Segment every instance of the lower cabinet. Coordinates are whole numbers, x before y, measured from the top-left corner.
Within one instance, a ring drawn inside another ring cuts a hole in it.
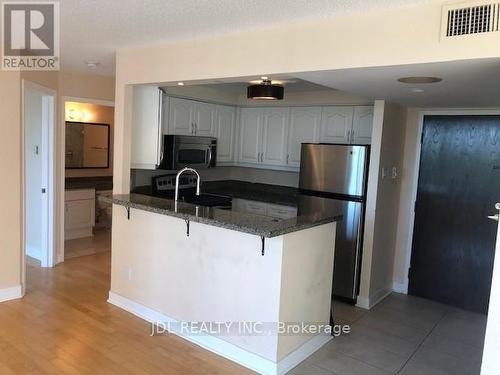
[[[297,207],[290,206],[284,205],[279,205],[270,203],[260,202],[237,198],[232,201],[233,206],[240,211],[253,214],[273,217],[281,219],[289,219],[297,216]]]
[[[77,190],[66,190],[65,195],[65,240],[87,237],[93,236],[93,228],[95,225],[95,189],[79,189]]]

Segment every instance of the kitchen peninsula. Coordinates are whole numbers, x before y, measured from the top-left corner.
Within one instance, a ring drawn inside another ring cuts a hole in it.
[[[340,213],[330,209],[321,210],[323,198],[305,197],[299,202],[293,217],[286,218],[243,212],[233,203],[233,208],[204,207],[184,202],[138,194],[114,195],[110,201],[113,205],[112,275],[109,302],[152,322],[162,323],[193,322],[261,322],[267,327],[278,328],[278,322],[314,324],[329,324],[336,221],[341,219]],[[191,335],[171,329],[177,334],[201,346],[263,374],[282,374],[294,367],[331,339],[330,334],[313,332],[297,335],[284,334],[277,331],[270,334],[237,334]],[[312,204],[314,211],[306,209]]]

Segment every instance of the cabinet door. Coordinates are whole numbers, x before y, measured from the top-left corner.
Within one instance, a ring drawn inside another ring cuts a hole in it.
[[[131,168],[148,169],[155,169],[160,162],[162,135],[161,121],[162,111],[162,92],[158,87],[150,86],[137,86],[133,88],[132,119]]]
[[[194,118],[195,134],[199,136],[213,136],[215,132],[214,130],[215,122],[216,109],[216,105],[211,104],[207,103],[202,103],[198,102],[195,106],[195,114]]]
[[[176,98],[170,98],[169,111],[169,118],[168,122],[169,126],[169,133],[176,135],[193,135],[194,131],[194,118],[195,102],[188,100]]]
[[[239,161],[243,163],[249,163],[258,164],[260,161],[262,130],[263,110],[259,108],[242,108],[240,114],[240,126],[239,135],[240,133],[239,142]]]
[[[299,167],[300,163],[301,143],[310,142],[317,142],[319,139],[319,132],[321,121],[321,108],[315,107],[306,107],[302,108],[292,108],[291,110],[289,130],[287,164],[290,166]]]
[[[350,143],[349,137],[352,129],[353,115],[353,107],[324,107],[322,111],[320,142],[346,144]]]
[[[371,144],[372,131],[373,127],[373,106],[358,106],[354,108],[353,131],[353,138],[351,143],[360,144]]]
[[[269,108],[264,110],[262,153],[262,158],[261,162],[266,165],[286,165],[286,153],[288,137],[288,129],[290,108]]]
[[[234,146],[235,124],[235,108],[226,106],[222,106],[218,105],[216,111],[216,127],[217,149],[217,162],[234,162]]]
[[[90,227],[94,226],[95,222],[95,200],[77,200],[75,201],[71,201],[65,202],[65,230],[69,230]]]

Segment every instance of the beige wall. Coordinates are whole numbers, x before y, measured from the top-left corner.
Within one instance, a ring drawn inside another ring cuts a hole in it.
[[[393,290],[393,261],[396,250],[396,234],[397,230],[401,180],[399,175],[403,164],[403,150],[406,122],[406,108],[381,101],[376,101],[374,109],[374,129],[373,133],[370,172],[368,186],[369,193],[367,198],[365,232],[363,251],[360,292],[358,303],[361,307],[370,308]],[[394,166],[398,172],[398,176],[393,179],[390,172]],[[383,169],[386,173],[385,179],[382,173]]]
[[[114,100],[114,78],[97,76],[87,74],[64,72],[8,72],[0,71],[0,112],[2,116],[2,137],[0,137],[0,157],[3,161],[2,166],[2,175],[3,181],[0,188],[3,196],[0,217],[0,289],[21,285],[22,279],[22,268],[21,227],[22,203],[21,194],[22,190],[21,179],[21,78],[44,86],[57,92],[59,96],[68,95],[106,100]],[[58,164],[57,173],[61,182],[64,175],[63,166]],[[61,137],[58,131],[56,145],[61,145]],[[60,100],[58,100],[58,111],[62,106]],[[62,194],[60,189],[63,184],[58,187],[58,194]],[[62,122],[58,120],[58,130],[59,130]],[[59,240],[58,247],[62,246]]]
[[[398,224],[396,240],[396,251],[394,261],[394,270],[393,277],[395,289],[402,292],[406,292],[408,279],[407,263],[410,255],[407,250],[411,242],[412,228],[414,180],[417,166],[417,151],[419,140],[419,109],[415,108],[409,108],[407,116],[406,129],[404,144],[404,157],[401,175],[400,205],[398,215]]]
[[[91,169],[65,169],[65,177],[82,177],[105,176],[113,176],[113,145],[114,123],[114,107],[100,105],[89,103],[85,103],[65,102],[65,108],[75,108],[78,110],[85,111],[93,117],[84,120],[87,122],[94,123],[102,123],[110,125],[110,135],[109,168]],[[67,122],[71,119],[66,118]]]
[[[21,279],[21,161],[21,130],[20,126],[21,116],[21,94],[20,73],[0,71],[0,110],[2,127],[0,141],[0,151],[2,183],[0,185],[1,204],[0,217],[0,289],[10,287],[19,286]]]

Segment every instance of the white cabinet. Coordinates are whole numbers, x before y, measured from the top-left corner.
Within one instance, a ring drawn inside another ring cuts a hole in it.
[[[319,131],[321,123],[321,107],[298,107],[291,109],[288,142],[287,165],[294,167],[299,167],[300,163],[301,143],[311,142],[318,142],[319,138]]]
[[[216,110],[216,105],[212,104],[199,102],[195,102],[194,111],[194,135],[201,136],[214,136],[214,130]]]
[[[95,225],[95,189],[82,189],[80,190],[67,190],[65,193],[65,240],[87,237],[93,236],[93,228]]]
[[[239,141],[239,162],[245,163],[260,164],[262,130],[263,114],[263,109],[259,108],[242,108],[240,112]]]
[[[158,87],[152,86],[137,86],[133,88],[132,103],[132,125],[131,164],[131,168],[144,169],[154,169],[160,164],[162,141],[162,99],[163,93]]]
[[[170,99],[168,123],[168,130],[169,134],[182,135],[213,136],[214,132],[216,105],[197,101],[172,97]]]
[[[236,198],[232,200],[233,208],[241,212],[249,213],[257,215],[268,216],[281,219],[288,219],[293,218],[297,216],[297,207],[261,202],[243,199]]]
[[[286,165],[286,163],[289,116],[290,108],[268,108],[264,110],[262,140],[261,159],[261,163],[265,165]]]
[[[360,144],[371,144],[372,131],[373,127],[373,106],[357,106],[354,110],[353,127],[352,134],[351,143]]]
[[[235,137],[236,115],[236,111],[234,107],[218,105],[216,109],[215,134],[217,139],[217,163],[229,163],[234,162]]]
[[[370,144],[373,124],[373,106],[356,106],[354,107],[324,107],[322,113],[320,141],[327,143],[354,144]]]
[[[324,107],[322,113],[321,128],[320,141],[327,143],[338,143],[345,144],[350,143],[350,137],[352,128],[353,120],[354,108],[350,106],[341,106],[337,107]]]
[[[274,166],[279,165],[286,165],[286,154],[289,116],[289,108],[242,108],[240,114],[239,162],[246,163]]]
[[[169,134],[182,135],[192,135],[194,128],[193,124],[194,118],[194,102],[190,100],[175,98],[171,97],[169,105],[168,130]]]

